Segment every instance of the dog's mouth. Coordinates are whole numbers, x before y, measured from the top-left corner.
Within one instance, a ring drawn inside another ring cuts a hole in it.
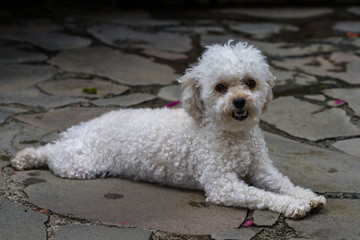
[[[233,120],[234,119],[238,121],[241,121],[246,119],[248,116],[248,109],[244,108],[242,109],[235,109],[232,113]]]

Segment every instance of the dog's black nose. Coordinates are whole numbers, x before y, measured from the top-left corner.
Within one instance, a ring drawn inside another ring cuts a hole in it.
[[[246,100],[245,98],[240,97],[238,98],[233,99],[233,104],[236,108],[241,109],[245,106]]]

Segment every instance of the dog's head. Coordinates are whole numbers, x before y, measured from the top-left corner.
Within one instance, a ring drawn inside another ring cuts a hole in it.
[[[187,70],[184,76],[179,79],[183,89],[182,100],[183,106],[189,115],[199,122],[212,122],[223,129],[229,131],[239,131],[251,128],[258,124],[261,113],[265,111],[268,103],[272,98],[272,88],[274,84],[274,78],[270,71],[265,58],[258,49],[245,43],[241,42],[233,45],[230,40],[226,45],[213,45],[207,48],[197,65]]]

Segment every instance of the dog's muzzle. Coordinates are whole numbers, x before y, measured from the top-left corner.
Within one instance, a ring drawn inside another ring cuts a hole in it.
[[[235,108],[232,113],[233,120],[234,119],[240,121],[245,120],[248,116],[248,109],[245,107],[246,103],[246,99],[241,97],[233,99],[233,104]]]

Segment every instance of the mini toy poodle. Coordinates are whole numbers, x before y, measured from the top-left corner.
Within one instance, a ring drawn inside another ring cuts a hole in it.
[[[182,108],[176,109],[165,108],[159,109],[126,109],[110,112],[99,117],[72,127],[60,135],[60,139],[54,143],[37,148],[27,148],[19,152],[12,161],[12,165],[19,170],[47,166],[55,174],[63,178],[78,179],[87,179],[108,176],[120,176],[137,180],[152,182],[185,188],[205,190],[206,201],[217,204],[254,209],[268,209],[283,214],[287,217],[296,218],[304,217],[311,211],[322,207],[326,202],[325,197],[317,195],[310,190],[295,186],[274,167],[269,157],[263,134],[258,124],[260,116],[272,98],[272,90],[274,78],[270,71],[266,59],[258,49],[243,42],[235,43],[230,41],[226,44],[209,46],[199,60],[198,64],[189,69],[179,80],[182,85]]]

